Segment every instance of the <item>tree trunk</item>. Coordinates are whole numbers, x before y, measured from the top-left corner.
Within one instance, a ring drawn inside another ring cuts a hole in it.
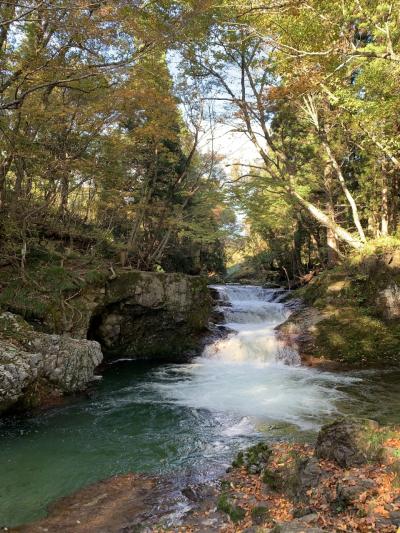
[[[6,181],[7,175],[11,165],[14,156],[10,155],[4,158],[0,166],[0,209],[4,208],[5,199],[6,185]]]
[[[391,195],[390,212],[391,213],[390,220],[390,224],[392,233],[395,234],[397,231],[398,224],[399,206],[399,177],[397,173],[393,173],[391,191],[390,197]]]
[[[60,192],[61,196],[60,201],[60,213],[62,217],[65,217],[68,208],[69,186],[69,178],[68,174],[64,173],[62,176],[61,181],[61,188]]]
[[[20,159],[15,159],[15,185],[11,201],[11,212],[15,213],[20,199],[21,199],[22,189],[23,184],[26,172],[25,171],[25,166],[24,161]]]
[[[361,241],[352,235],[346,230],[340,226],[321,210],[316,206],[302,197],[299,193],[291,189],[287,192],[302,205],[309,212],[311,216],[321,224],[332,231],[338,240],[341,240],[350,246],[355,249],[359,249],[364,245]]]
[[[344,193],[350,205],[352,213],[352,217],[357,230],[361,241],[365,242],[366,239],[364,231],[361,224],[357,206],[355,201],[351,193],[347,187],[346,182],[340,167],[325,137],[325,134],[323,134],[322,139],[322,143],[329,158],[336,172],[339,182]]]
[[[304,240],[303,227],[300,220],[298,220],[296,228],[294,232],[293,239],[293,278],[297,275],[303,275],[303,269],[301,253]]]

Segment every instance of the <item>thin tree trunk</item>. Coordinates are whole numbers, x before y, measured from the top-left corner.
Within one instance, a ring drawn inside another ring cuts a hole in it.
[[[0,209],[4,207],[5,200],[6,184],[6,180],[11,164],[13,160],[13,156],[9,155],[4,158],[0,166]]]
[[[390,219],[391,230],[394,235],[397,231],[398,224],[399,206],[399,178],[396,172],[392,178],[391,197],[391,201],[390,210],[391,214]]]
[[[69,186],[69,178],[68,174],[64,173],[63,174],[61,178],[61,187],[60,192],[61,196],[60,201],[60,213],[62,217],[65,217],[68,208]]]
[[[357,230],[361,241],[365,243],[366,239],[365,234],[361,224],[357,206],[355,201],[353,197],[346,184],[346,182],[340,167],[326,139],[325,134],[322,134],[322,143],[327,154],[336,172],[339,182],[344,193],[350,205],[352,213],[352,217]]]
[[[338,239],[336,233],[329,227],[326,228],[327,246],[327,256],[328,266],[331,267],[335,266],[338,262],[340,256]],[[335,217],[334,208],[330,198],[327,205],[327,209],[331,220],[335,225]]]
[[[389,233],[389,212],[388,189],[388,182],[387,175],[383,170],[383,180],[381,192],[381,235],[386,237]]]
[[[16,176],[14,189],[11,202],[11,211],[15,213],[18,203],[21,198],[23,184],[25,176],[25,165],[23,160],[20,159],[15,161],[15,171]]]
[[[159,246],[157,248],[150,258],[148,264],[150,267],[154,264],[159,262],[169,241],[172,234],[172,228],[169,228],[164,236],[160,242]]]

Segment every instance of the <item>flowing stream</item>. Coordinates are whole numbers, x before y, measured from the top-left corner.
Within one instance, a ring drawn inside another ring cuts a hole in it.
[[[332,374],[300,366],[297,354],[280,345],[273,329],[285,320],[291,312],[279,301],[279,292],[251,286],[217,286],[227,334],[207,346],[202,355],[188,364],[158,366],[135,362],[121,362],[110,365],[102,380],[90,393],[64,405],[24,417],[4,418],[0,420],[0,526],[12,526],[31,521],[45,515],[47,505],[56,499],[92,482],[120,473],[131,471],[168,474],[174,477],[178,486],[215,477],[223,472],[237,450],[261,439],[301,438],[312,439],[321,424],[340,412],[353,412],[385,422],[398,422],[396,412],[400,406],[399,371]]]

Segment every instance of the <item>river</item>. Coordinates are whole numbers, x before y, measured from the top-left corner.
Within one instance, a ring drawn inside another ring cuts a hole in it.
[[[131,471],[169,474],[181,485],[218,476],[228,465],[236,451],[260,439],[313,439],[320,425],[339,413],[349,413],[372,417],[383,423],[398,422],[400,399],[398,370],[330,373],[300,366],[297,354],[280,345],[273,329],[287,318],[291,312],[279,301],[279,292],[252,286],[218,286],[226,335],[207,346],[202,355],[187,364],[158,366],[124,360],[110,364],[102,379],[89,393],[61,406],[25,416],[0,419],[0,526],[14,526],[45,516],[47,504],[92,482],[120,473]]]

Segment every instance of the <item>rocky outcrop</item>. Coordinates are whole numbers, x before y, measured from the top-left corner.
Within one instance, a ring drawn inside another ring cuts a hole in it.
[[[137,358],[146,358],[150,357],[172,361],[180,360],[198,345],[199,335],[207,325],[212,303],[206,280],[200,277],[172,274],[129,271],[66,297],[61,304],[62,320],[56,312],[45,313],[40,321],[30,316],[35,329],[18,315],[4,311],[0,316],[0,412],[14,405],[29,406],[40,404],[50,396],[82,390],[93,377],[95,369],[103,359],[102,349],[106,356],[119,356]]]
[[[317,332],[317,324],[323,320],[324,316],[322,312],[316,308],[301,306],[300,308],[296,309],[284,323],[277,328],[277,336],[284,344],[293,348],[303,355],[313,353],[315,341],[315,336]]]
[[[278,327],[278,335],[287,345],[296,347],[301,355],[304,363],[333,367],[339,363],[348,367],[375,366],[400,362],[400,252],[395,251],[365,256],[324,272],[312,280],[309,285],[295,292],[296,297],[303,299],[303,307],[292,314],[287,322]]]
[[[20,317],[4,311],[0,316],[0,413],[15,404],[26,406],[33,406],[42,402],[47,395],[62,394],[82,390],[94,377],[94,370],[100,363],[103,357],[99,343],[95,341],[79,340],[64,336],[39,333]]]
[[[377,293],[376,302],[378,309],[380,309],[382,314],[385,319],[390,320],[400,319],[400,285],[395,283],[391,283],[386,287]]]
[[[89,330],[89,337],[99,340],[107,356],[121,356],[141,359],[151,357],[159,359],[178,360],[198,344],[198,336],[206,327],[211,311],[212,301],[208,291],[206,280],[200,277],[173,274],[142,272],[130,272],[106,283],[104,298],[94,313]]]

